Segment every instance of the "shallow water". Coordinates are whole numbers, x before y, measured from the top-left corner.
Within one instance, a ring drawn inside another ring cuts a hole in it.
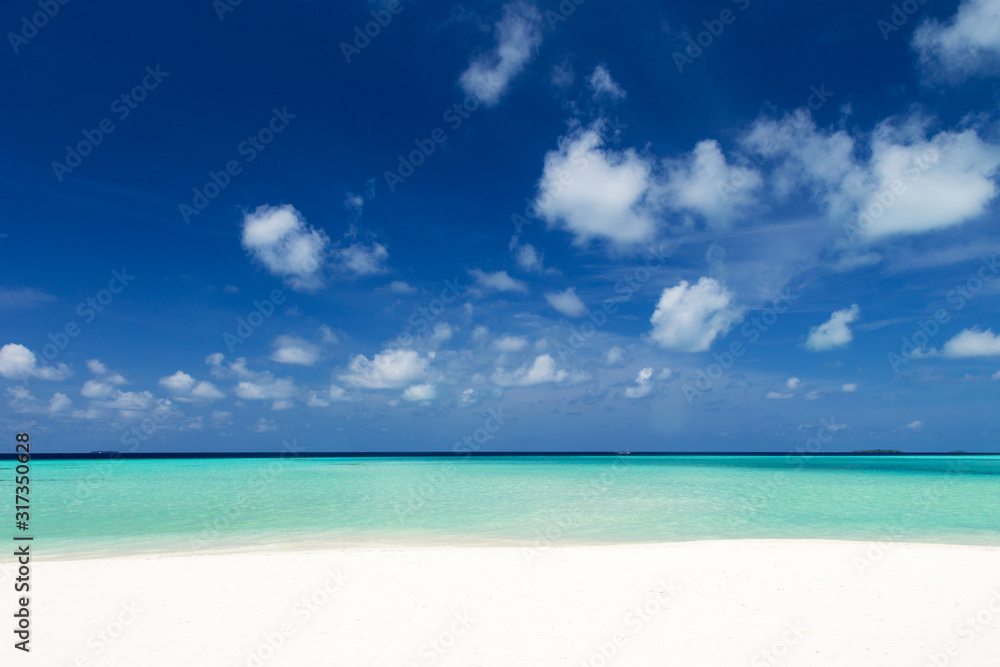
[[[798,538],[897,541],[1000,545],[1000,456],[869,457],[633,456],[625,457],[339,458],[32,461],[32,531],[35,551],[42,557],[90,556],[144,552],[179,552],[273,547],[376,544],[598,544],[746,538]],[[14,462],[0,462],[0,478],[11,480]]]

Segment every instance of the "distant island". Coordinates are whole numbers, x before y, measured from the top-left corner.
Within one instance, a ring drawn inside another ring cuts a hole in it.
[[[900,450],[875,449],[873,450],[856,450],[851,453],[855,454],[904,454],[904,451]]]

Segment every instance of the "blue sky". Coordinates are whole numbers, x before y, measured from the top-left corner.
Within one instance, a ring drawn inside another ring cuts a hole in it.
[[[15,2],[2,11],[8,47],[0,62],[11,100],[1,108],[0,195],[6,206],[0,229],[0,420],[6,433],[28,429],[47,451],[278,450],[286,440],[311,451],[448,451],[461,441],[481,450],[846,451],[881,447],[911,451],[996,451],[1000,389],[1000,272],[997,237],[999,1],[840,3],[835,7],[747,0],[706,3],[506,2],[445,6],[422,2],[239,4],[203,1],[166,5]]]

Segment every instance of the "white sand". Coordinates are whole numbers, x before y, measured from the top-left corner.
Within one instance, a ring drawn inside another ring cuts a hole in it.
[[[1000,665],[1000,548],[904,544],[886,545],[878,560],[860,574],[855,560],[880,553],[867,544],[819,541],[720,541],[655,545],[553,548],[529,558],[516,547],[443,547],[369,548],[36,562],[33,571],[33,650],[29,657],[3,646],[3,665],[64,666],[106,665],[190,667],[237,665],[337,666],[612,665],[628,666],[695,665],[927,665]],[[338,572],[348,578],[340,585],[330,576]],[[3,595],[4,607],[12,606],[11,595]],[[302,603],[313,595],[312,610]]]

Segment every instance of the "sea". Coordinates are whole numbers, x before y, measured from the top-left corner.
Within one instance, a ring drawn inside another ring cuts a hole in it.
[[[622,455],[616,456],[337,457],[38,460],[31,461],[30,533],[36,558],[82,558],[149,553],[193,553],[348,546],[455,545],[517,545],[534,548],[584,544],[611,544],[744,539],[808,539],[1000,545],[1000,456],[858,456]],[[12,498],[15,461],[0,461],[3,496]]]

